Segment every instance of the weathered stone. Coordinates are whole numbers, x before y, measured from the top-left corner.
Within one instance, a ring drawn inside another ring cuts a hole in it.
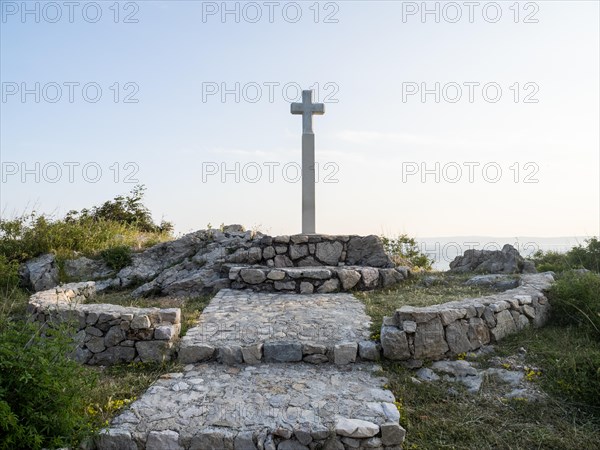
[[[64,273],[69,280],[79,280],[83,281],[92,280],[109,277],[114,275],[115,271],[109,267],[104,260],[95,260],[85,257],[81,257],[76,259],[65,260],[63,266]]]
[[[274,286],[276,290],[294,290],[296,287],[296,282],[294,281],[280,282],[282,281],[274,281]]]
[[[126,363],[131,362],[134,358],[136,353],[134,348],[132,347],[114,346],[116,347],[111,347],[100,353],[97,353],[87,362],[91,365],[112,365],[120,363]]]
[[[307,245],[290,245],[289,252],[290,250],[290,256],[292,260],[295,260],[306,256],[309,254]]]
[[[319,364],[326,363],[330,360],[329,359],[326,355],[322,354],[312,354],[303,357],[303,361],[304,361],[311,364]]]
[[[516,325],[514,321],[512,316],[508,310],[504,310],[495,315],[496,321],[497,322],[496,327],[491,329],[491,334],[494,340],[498,341],[510,334],[516,332]]]
[[[211,346],[212,345],[198,343],[193,345],[183,346],[179,349],[178,356],[179,361],[184,364],[187,364],[205,361],[210,359],[214,356],[215,352],[215,347]]]
[[[402,324],[401,329],[405,331],[406,333],[413,334],[416,332],[417,326],[417,322],[407,320],[402,322]]]
[[[172,325],[164,325],[157,327],[154,332],[154,338],[160,340],[170,340],[176,337],[176,331],[174,326]]]
[[[285,440],[287,441],[283,441],[278,445],[277,450],[309,450],[309,447],[306,446],[297,441]]]
[[[347,245],[347,250],[346,265],[361,265],[375,267],[390,268],[394,266],[393,263],[385,252],[383,245],[379,237],[372,235],[364,237],[352,236]]]
[[[523,307],[522,305],[523,312],[527,317],[531,319],[535,319],[535,309],[532,307],[528,305],[524,305]]]
[[[336,241],[332,242],[323,242],[316,244],[316,256],[319,260],[327,265],[337,266],[340,261],[341,254],[343,250],[343,243]]]
[[[293,267],[293,262],[287,256],[283,255],[276,255],[274,259],[274,264],[276,268],[291,267]]]
[[[383,350],[383,354],[386,358],[394,360],[402,360],[409,359],[411,355],[406,334],[404,331],[392,326],[382,326],[380,337]]]
[[[404,441],[406,433],[406,430],[397,423],[389,422],[381,425],[381,438],[382,444],[388,446],[397,445],[401,445]]]
[[[445,308],[439,310],[439,315],[443,325],[446,326],[456,321],[456,320],[463,319],[466,315],[466,309],[460,308]]]
[[[468,326],[466,322],[460,320],[449,324],[446,328],[446,341],[451,352],[455,354],[465,353],[471,349],[471,343],[468,338],[467,331],[468,333]]]
[[[149,317],[146,315],[136,315],[131,322],[130,327],[135,330],[144,329],[150,328],[151,324]],[[102,320],[102,315],[99,319],[99,322],[103,321]]]
[[[285,277],[285,272],[280,270],[272,270],[268,273],[267,278],[271,280],[278,281],[283,280]]]
[[[375,268],[369,267],[363,267],[359,269],[361,274],[363,283],[365,288],[369,289],[377,287],[379,278],[379,270]]]
[[[254,442],[253,435],[253,431],[242,431],[235,436],[234,445],[234,450],[258,450]]]
[[[249,364],[257,364],[261,362],[262,356],[263,345],[261,343],[249,346],[245,346],[241,348],[244,363]]]
[[[238,345],[232,345],[230,346],[224,346],[219,348],[217,352],[217,359],[220,363],[228,365],[234,365],[243,363],[244,360],[243,357],[242,347]]]
[[[170,342],[164,341],[140,341],[135,344],[135,347],[142,362],[162,362],[170,359],[170,355],[172,350],[172,346]]]
[[[466,250],[462,256],[457,256],[450,264],[450,271],[461,273],[467,272],[490,273],[519,273],[523,272],[525,260],[513,246],[506,244],[500,251],[496,250],[478,250],[472,249]]]
[[[268,246],[263,249],[263,258],[266,259],[270,259],[274,258],[276,254],[275,249],[273,246]]]
[[[326,281],[317,289],[318,294],[319,293],[329,293],[337,291],[339,288],[339,280],[335,279],[331,279]]]
[[[111,429],[101,431],[97,438],[97,447],[104,450],[137,450],[138,448],[129,431],[117,428],[111,428]]]
[[[483,317],[486,323],[489,328],[492,328],[496,326],[496,319],[495,315],[492,310],[488,307],[485,307],[483,314]]]
[[[308,282],[301,282],[300,285],[300,293],[303,294],[312,294],[314,291],[314,287],[312,283]]]
[[[163,431],[152,431],[148,434],[148,438],[146,442],[145,450],[184,450],[183,446],[179,445],[179,435],[177,432],[170,430]]]
[[[412,321],[418,323],[425,323],[430,321],[438,317],[438,313],[437,310],[431,310],[427,308],[422,308],[407,306],[403,306],[397,310],[395,315],[395,319],[397,323],[402,323],[405,321]]]
[[[163,309],[159,311],[160,321],[163,322],[168,322],[174,324],[180,323],[181,319],[181,312],[180,308],[169,308],[167,309]]]
[[[338,344],[334,346],[334,363],[338,365],[345,365],[350,363],[355,362],[358,348],[357,342],[348,342],[344,343]]]
[[[373,423],[364,420],[344,418],[345,417],[338,417],[335,423],[335,431],[338,435],[357,438],[368,438],[374,436],[379,433],[379,426]]]
[[[428,322],[419,324],[415,336],[415,359],[432,359],[439,358],[445,354],[449,349],[448,345],[444,338],[444,329],[440,319],[436,318]]]
[[[339,269],[337,272],[339,278],[342,284],[342,288],[345,290],[349,290],[355,287],[359,282],[361,277],[360,273],[355,270],[347,269]]]
[[[106,347],[105,345],[104,338],[101,336],[97,337],[96,335],[86,342],[86,346],[90,351],[94,353],[98,353],[104,351]]]
[[[240,270],[240,275],[243,281],[249,284],[255,285],[264,282],[267,277],[261,269],[256,269],[248,268]]]
[[[440,379],[440,378],[434,371],[429,368],[428,368],[422,367],[424,368],[420,368],[416,373],[416,376],[420,379],[427,382],[436,381]]]
[[[358,352],[361,359],[369,361],[378,361],[380,358],[380,346],[376,342],[370,341],[360,341],[358,344]]]
[[[489,329],[483,319],[479,318],[469,318],[469,323],[467,335],[471,346],[471,350],[475,350],[489,343],[490,339]]]
[[[327,350],[327,348],[325,345],[319,344],[310,343],[306,343],[302,345],[302,351],[304,355],[319,354],[325,354]]]
[[[21,284],[25,287],[30,288],[37,292],[52,288],[58,285],[59,273],[55,258],[53,254],[45,254],[29,260],[19,266],[19,275],[21,280]]]
[[[280,235],[282,236],[277,236],[273,237],[273,242],[278,243],[288,244],[290,240],[290,236],[288,235]]]
[[[234,434],[229,430],[220,428],[222,429],[204,429],[199,431],[191,440],[189,450],[214,450],[218,449],[227,450],[234,450]]]
[[[298,428],[294,430],[294,434],[296,438],[301,444],[306,445],[310,444],[311,443],[313,439],[310,432],[310,428],[306,427],[307,428]]]
[[[104,343],[106,347],[111,347],[116,345],[125,340],[126,336],[125,332],[121,328],[121,327],[117,325],[110,328],[106,335],[105,334]]]
[[[302,345],[298,342],[289,342],[281,341],[279,342],[266,342],[263,346],[265,362],[294,362],[302,360]]]

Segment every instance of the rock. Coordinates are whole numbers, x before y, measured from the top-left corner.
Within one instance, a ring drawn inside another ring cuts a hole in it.
[[[326,355],[322,354],[312,354],[304,357],[303,360],[304,361],[311,364],[319,364],[326,363],[330,360],[329,359]]]
[[[136,353],[134,347],[130,347],[114,346],[116,347],[111,347],[100,353],[95,354],[89,361],[88,364],[93,365],[113,365],[119,363],[127,363],[131,362],[134,358]]]
[[[45,254],[29,260],[19,266],[19,274],[21,283],[24,287],[29,288],[36,292],[46,290],[54,287],[58,285],[59,273],[54,254]]]
[[[439,358],[445,354],[449,349],[444,337],[444,329],[440,319],[436,318],[428,322],[420,323],[415,334],[415,359],[434,359]]]
[[[170,359],[170,355],[172,350],[172,343],[165,341],[140,341],[135,344],[135,347],[142,362],[162,362]]]
[[[337,291],[339,288],[339,280],[335,279],[331,279],[326,281],[317,289],[318,294],[319,293],[331,293]]]
[[[335,423],[335,431],[337,435],[358,438],[367,438],[372,437],[379,433],[379,426],[373,423],[364,420],[344,418],[345,417],[338,417]]]
[[[478,374],[476,369],[472,366],[470,362],[463,360],[448,361],[444,360],[445,361],[437,361],[432,364],[431,368],[436,371],[445,373],[455,377],[475,376]]]
[[[405,429],[401,427],[398,423],[389,422],[381,425],[381,441],[383,445],[388,446],[397,445],[401,445],[405,439],[406,431]]]
[[[309,450],[309,447],[306,446],[297,441],[285,440],[287,441],[283,441],[278,445],[277,450]]]
[[[392,286],[404,280],[403,275],[395,269],[387,268],[389,269],[380,269],[379,272],[381,276],[382,282],[382,287],[387,288]]]
[[[289,250],[291,259],[294,260],[307,256],[308,256],[309,253],[307,245],[290,245]]]
[[[178,356],[179,361],[183,364],[187,364],[200,362],[205,361],[210,359],[214,356],[215,352],[215,348],[207,344],[195,344],[197,345],[183,346],[179,349]]]
[[[293,342],[279,341],[277,342],[265,342],[263,349],[265,362],[296,362],[302,360],[302,345],[298,342]]]
[[[477,349],[489,343],[490,341],[490,336],[489,329],[486,325],[483,319],[479,318],[469,318],[469,324],[467,334],[471,347],[471,351]]]
[[[339,278],[342,284],[342,288],[346,291],[351,289],[355,287],[360,280],[361,276],[360,273],[355,270],[345,269],[339,269],[337,272]]]
[[[361,359],[369,361],[378,361],[380,358],[380,349],[379,345],[375,342],[371,341],[360,341],[358,344],[358,352]]]
[[[417,326],[417,322],[407,320],[402,322],[402,327],[401,327],[406,333],[413,334],[416,332]]]
[[[218,348],[217,353],[217,359],[220,363],[228,365],[233,365],[240,364],[244,362],[242,347],[238,345],[231,345]]]
[[[249,346],[245,346],[241,348],[244,363],[253,365],[261,362],[262,356],[263,344],[256,344]]]
[[[231,225],[227,225],[223,226],[222,231],[224,233],[244,233],[245,229],[242,225],[238,224],[229,224]]]
[[[263,258],[267,260],[270,259],[274,258],[276,254],[275,249],[273,246],[268,246],[263,249]]]
[[[243,431],[238,433],[234,441],[234,450],[258,450],[254,442],[253,435],[253,431]]]
[[[63,266],[64,272],[68,279],[82,281],[93,280],[115,276],[116,272],[108,266],[104,260],[95,260],[85,257],[81,257],[76,259],[66,260],[65,261]]]
[[[300,285],[300,293],[303,294],[312,294],[314,291],[314,286],[309,282],[301,282]]]
[[[274,288],[277,290],[295,290],[296,286],[296,282],[294,281],[280,282],[282,281],[275,281],[274,284]]]
[[[505,290],[518,287],[518,279],[517,279],[508,275],[494,274],[489,274],[487,275],[478,275],[469,279],[465,283],[465,285],[472,286],[478,286],[495,288],[499,290]]]
[[[508,310],[504,310],[494,315],[497,323],[495,327],[491,329],[492,338],[496,341],[500,340],[506,336],[513,333],[517,331],[516,325],[511,314]]]
[[[345,343],[338,344],[334,346],[334,363],[338,365],[344,365],[355,362],[358,348],[357,342],[349,342]]]
[[[421,368],[416,372],[416,376],[420,379],[427,382],[436,381],[440,379],[440,377],[432,370],[428,368]]]
[[[343,249],[343,244],[337,240],[333,242],[321,242],[316,244],[316,257],[322,262],[327,265],[336,266],[339,264],[341,256]]]
[[[264,272],[260,269],[240,269],[240,275],[244,282],[254,285],[259,284],[265,281],[267,277]]]
[[[274,259],[274,264],[276,268],[289,267],[293,267],[293,262],[287,256],[283,255],[276,255]]]
[[[154,335],[154,339],[161,340],[169,340],[173,339],[176,335],[175,327],[172,325],[161,325],[163,326],[158,326],[155,330]]]
[[[455,354],[465,353],[471,350],[471,343],[468,338],[468,330],[469,328],[466,321],[460,321],[460,320],[449,324],[446,328],[446,340],[451,352]]]
[[[393,268],[394,264],[385,252],[380,238],[374,235],[363,237],[355,236],[351,237],[347,245],[346,265],[360,265],[374,267],[389,268]]]
[[[101,336],[93,336],[88,342],[87,340],[86,346],[91,352],[95,353],[99,353],[104,351],[106,347],[105,345],[104,338]]]
[[[462,256],[457,256],[450,264],[450,271],[460,273],[468,272],[489,273],[522,273],[525,266],[525,260],[513,246],[506,244],[500,251],[496,250],[478,250],[472,249],[466,250]],[[530,264],[526,270],[531,270]]]
[[[411,358],[411,353],[409,349],[407,337],[404,331],[392,326],[382,326],[380,337],[382,345],[384,357],[394,360],[403,360]]]
[[[117,345],[121,342],[126,339],[126,335],[124,330],[122,330],[120,326],[117,325],[110,328],[106,334],[104,338],[104,343],[106,347],[111,347]]]
[[[370,289],[377,287],[379,278],[379,273],[378,269],[370,267],[363,267],[359,269],[361,274],[363,283],[365,288]]]
[[[110,429],[101,431],[96,439],[97,447],[106,450],[137,450],[138,448],[136,444],[132,438],[131,433],[125,430],[116,428],[110,428]]]
[[[280,270],[272,270],[268,273],[267,278],[271,280],[278,281],[283,280],[285,277],[285,272]]]
[[[179,445],[178,441],[179,439],[179,435],[176,431],[166,430],[164,431],[151,431],[148,435],[146,443],[146,450],[184,450],[183,446]]]

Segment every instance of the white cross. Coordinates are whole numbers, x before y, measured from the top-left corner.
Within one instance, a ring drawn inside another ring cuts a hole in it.
[[[324,104],[322,103],[312,103],[312,90],[302,90],[302,103],[291,103],[291,114],[302,114],[303,118],[303,134],[313,134],[312,125],[312,114],[323,115],[325,111]]]
[[[312,118],[313,114],[324,115],[324,104],[320,103],[312,103],[312,90],[304,90],[302,93],[302,103],[291,103],[291,114],[302,114],[303,120],[302,147],[302,234],[312,234],[316,232],[315,217],[315,137],[312,128]]]

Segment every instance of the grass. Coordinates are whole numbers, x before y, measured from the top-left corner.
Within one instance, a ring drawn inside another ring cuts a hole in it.
[[[372,318],[372,330],[373,334],[379,334],[383,317],[392,315],[395,310],[405,305],[416,306],[428,306],[468,298],[473,298],[488,295],[497,291],[490,288],[478,286],[467,286],[463,283],[472,276],[439,274],[433,283],[428,287],[423,283],[424,276],[417,276],[390,289],[373,291],[355,292],[355,296],[365,304],[367,314]]]
[[[399,363],[388,361],[382,363],[383,373],[388,379],[388,385],[395,395],[401,415],[401,424],[408,430],[404,449],[585,449],[600,448],[600,345],[584,328],[575,326],[560,326],[551,324],[541,329],[528,329],[507,338],[496,345],[496,352],[487,357],[516,355],[521,347],[526,348],[525,365],[541,368],[542,375],[531,377],[538,390],[548,394],[543,400],[536,402],[520,399],[507,400],[499,397],[492,381],[485,382],[481,394],[471,395],[455,383],[442,382],[417,384],[413,382],[414,372]],[[496,291],[486,288],[464,286],[465,277],[440,275],[437,282],[426,288],[419,277],[393,289],[355,294],[365,303],[368,314],[373,318],[373,332],[378,334],[382,318],[403,305],[426,306],[464,298],[484,296]],[[485,368],[489,363],[483,358],[480,365]]]
[[[600,448],[600,409],[570,401],[570,393],[561,390],[556,374],[560,367],[575,360],[564,348],[577,348],[579,352],[600,351],[597,346],[592,348],[587,337],[568,327],[547,327],[539,329],[531,329],[510,337],[498,344],[496,355],[514,355],[520,346],[527,348],[526,364],[542,367],[542,376],[534,378],[540,389],[551,395],[537,403],[521,399],[507,400],[483,394],[470,395],[454,383],[429,383],[415,384],[409,379],[415,374],[398,363],[387,362],[383,364],[384,375],[388,377],[390,389],[394,392],[401,411],[401,424],[408,430],[404,449],[529,449],[533,448],[554,449],[585,449]],[[459,395],[448,392],[450,385]]]

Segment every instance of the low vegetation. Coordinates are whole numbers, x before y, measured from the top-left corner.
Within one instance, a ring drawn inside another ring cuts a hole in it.
[[[386,252],[397,266],[407,266],[414,270],[419,271],[423,270],[427,271],[431,270],[434,260],[429,258],[426,254],[421,251],[416,240],[404,234],[402,234],[395,238],[384,236],[380,236]]]

